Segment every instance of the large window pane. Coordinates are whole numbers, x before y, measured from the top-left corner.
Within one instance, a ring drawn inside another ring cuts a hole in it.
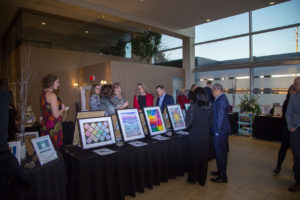
[[[298,0],[292,0],[287,2],[276,5],[261,9],[253,11],[252,13],[253,25],[253,31],[257,31],[267,29],[298,23],[300,23],[300,14],[299,10],[300,6],[300,1]]]
[[[199,45],[195,46],[196,66],[223,64],[231,63],[248,62],[249,60],[249,37],[247,36],[245,37],[237,38],[233,39],[216,42]]]
[[[182,52],[182,48],[178,49],[172,50],[160,52],[156,55],[154,57],[154,62],[155,64],[167,62],[168,61],[179,60],[183,58]]]
[[[195,42],[197,43],[211,40],[218,39],[231,36],[236,35],[247,33],[249,32],[249,14],[247,13],[243,13],[245,14],[242,14],[218,20],[212,22],[199,25],[195,27]]]
[[[165,50],[173,48],[180,47],[182,46],[182,39],[177,38],[165,35],[162,35],[161,41],[161,45],[159,49],[160,50]]]
[[[299,53],[296,53],[296,27],[292,28],[290,28],[276,31],[253,35],[253,55],[256,57],[266,56],[268,57],[259,58],[255,58],[255,60],[259,60],[261,59],[266,60],[280,58],[296,57],[300,55]],[[274,56],[269,56],[272,55]]]

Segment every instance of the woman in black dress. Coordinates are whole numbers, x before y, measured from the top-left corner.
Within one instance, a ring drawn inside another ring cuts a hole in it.
[[[207,174],[209,153],[209,141],[210,127],[212,126],[213,118],[213,114],[210,105],[210,101],[208,96],[203,88],[198,87],[194,91],[192,97],[192,103],[187,112],[186,119],[187,130],[190,132],[189,139],[189,153],[188,182],[191,183],[199,182],[199,184],[204,186],[207,178]]]

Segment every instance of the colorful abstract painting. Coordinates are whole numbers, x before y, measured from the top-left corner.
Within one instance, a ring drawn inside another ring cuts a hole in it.
[[[174,130],[174,131],[181,130],[186,128],[184,119],[180,105],[170,105],[172,106],[167,106],[169,117],[171,121],[172,126]]]
[[[140,118],[139,119],[139,114],[137,109],[125,109],[121,110],[117,110],[117,114],[120,124],[122,134],[124,141],[128,141],[137,139],[144,138],[144,133]]]
[[[100,117],[98,118],[80,119],[79,122],[80,132],[82,140],[82,144],[84,148],[91,148],[115,143],[115,138],[112,126],[112,121],[110,117]]]
[[[163,120],[160,108],[158,106],[156,107],[145,107],[144,110],[145,115],[148,127],[151,135],[155,135],[159,134],[164,133],[166,132],[166,128]]]

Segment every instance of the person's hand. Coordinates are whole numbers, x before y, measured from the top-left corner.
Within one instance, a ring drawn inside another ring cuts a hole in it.
[[[123,105],[124,108],[128,107],[128,103],[129,105],[128,101],[125,101]]]
[[[294,132],[298,129],[295,128],[290,128],[290,132]]]
[[[63,103],[62,105],[62,111],[66,110],[65,109],[65,105]]]

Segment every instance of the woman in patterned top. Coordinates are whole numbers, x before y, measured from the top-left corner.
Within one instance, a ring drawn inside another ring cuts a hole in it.
[[[41,129],[41,134],[42,136],[47,135],[49,135],[53,144],[55,149],[58,150],[63,143],[62,121],[62,115],[65,109],[65,106],[58,101],[57,97],[54,91],[58,89],[59,85],[59,80],[57,76],[52,74],[48,74],[42,79],[43,92],[41,96],[41,108],[42,112]],[[61,106],[61,109],[58,108]]]
[[[128,107],[128,101],[126,101],[124,97],[122,95],[122,90],[120,86],[120,83],[116,82],[113,85],[114,94],[112,95],[111,100],[115,106],[117,110],[118,109],[123,109],[127,107]]]
[[[99,84],[94,84],[91,89],[90,94],[89,105],[89,109],[92,111],[100,110],[100,95],[99,97],[100,92],[100,88]]]

